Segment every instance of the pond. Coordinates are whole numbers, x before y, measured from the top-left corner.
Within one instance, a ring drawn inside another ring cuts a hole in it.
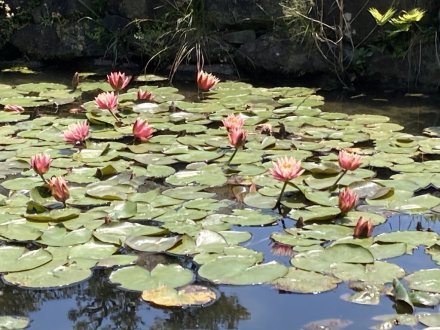
[[[0,112],[0,172],[1,178],[0,219],[0,328],[13,329],[171,329],[386,329],[439,327],[440,277],[440,225],[438,220],[440,175],[437,98],[417,95],[385,99],[358,95],[347,99],[335,94],[319,95],[312,89],[299,87],[258,88],[244,82],[221,82],[210,92],[197,94],[197,86],[170,87],[157,76],[141,76],[119,92],[117,111],[100,108],[93,98],[112,89],[105,76],[82,72],[77,89],[72,92],[66,75],[39,75],[3,72],[0,76],[0,104],[22,105],[24,112]],[[33,156],[43,153],[51,157],[50,168],[39,177],[29,165]],[[301,163],[303,171],[295,168],[288,179],[279,180],[270,172],[292,170],[292,163],[283,164],[278,160],[292,156]],[[347,186],[357,197],[357,203],[344,211],[338,199]],[[232,136],[235,128],[228,132],[223,123],[228,118],[241,123],[248,134]],[[347,169],[339,150],[347,150],[346,157],[360,157],[361,164]],[[65,134],[84,119],[91,129],[82,140],[83,129]],[[153,93],[154,101],[137,99],[139,89]],[[133,131],[133,124],[139,118],[146,120],[154,131],[139,120],[140,130]],[[62,183],[52,183],[53,177],[67,179],[68,195]],[[365,221],[364,232],[358,222],[361,216]]]

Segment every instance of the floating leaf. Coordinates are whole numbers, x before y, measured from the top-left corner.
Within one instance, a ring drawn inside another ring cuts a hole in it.
[[[0,249],[0,272],[14,272],[32,269],[40,266],[52,260],[52,255],[48,252],[42,249],[34,250],[30,251],[23,247],[13,246],[2,246]]]
[[[118,269],[111,273],[109,278],[112,283],[116,284],[120,287],[129,290],[142,291],[156,289],[163,287],[175,288],[183,286],[193,281],[193,273],[189,270],[184,268],[179,265],[173,264],[167,265],[159,264],[150,272],[146,269],[139,266],[130,266]]]
[[[153,303],[156,305],[171,307],[181,307],[199,305],[205,305],[216,300],[217,296],[216,292],[210,288],[198,285],[189,285],[177,290],[169,287],[163,287],[156,289],[143,291],[142,295],[142,299]]]
[[[289,268],[289,272],[283,277],[279,278],[271,283],[278,289],[285,291],[301,293],[317,293],[331,290],[335,288],[340,281],[334,277],[321,274],[317,273],[293,268]]]
[[[285,275],[288,271],[286,267],[274,261],[268,263],[255,265],[253,260],[250,260],[242,257],[228,256],[223,257],[219,257],[201,266],[199,270],[199,275],[215,283],[221,284],[244,285],[252,285],[270,282]]]

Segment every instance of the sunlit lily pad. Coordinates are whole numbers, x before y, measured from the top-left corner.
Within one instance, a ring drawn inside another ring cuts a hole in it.
[[[0,329],[5,330],[14,330],[23,329],[28,327],[30,323],[30,319],[26,317],[20,316],[16,316],[2,315],[4,316],[0,316]]]
[[[181,307],[190,306],[206,305],[216,300],[217,296],[216,292],[208,287],[197,285],[189,285],[177,290],[166,286],[156,289],[143,291],[142,295],[142,299],[153,303],[156,305],[171,307],[172,306],[177,306]]]

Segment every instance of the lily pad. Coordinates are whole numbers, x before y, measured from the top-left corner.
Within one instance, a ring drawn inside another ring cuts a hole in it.
[[[184,268],[179,265],[173,264],[168,265],[158,264],[151,272],[146,269],[139,266],[132,266],[121,268],[112,272],[109,278],[111,282],[124,289],[138,291],[157,289],[162,287],[175,288],[189,284],[193,279],[193,273],[189,270]]]

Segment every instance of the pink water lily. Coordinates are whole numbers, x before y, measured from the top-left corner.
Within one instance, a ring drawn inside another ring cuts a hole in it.
[[[100,93],[96,98],[95,96],[95,102],[98,108],[104,110],[108,110],[113,117],[114,117],[117,122],[120,122],[120,118],[116,117],[115,112],[117,112],[118,102],[118,95],[117,95],[113,92],[102,92],[104,93]]]
[[[139,90],[137,92],[137,100],[152,101],[154,97],[154,95],[150,92],[146,90],[144,90],[144,91],[139,88]]]
[[[344,150],[339,151],[338,161],[341,168],[348,171],[348,170],[353,171],[360,167],[361,163],[361,156],[350,153]]]
[[[358,195],[351,190],[347,186],[344,190],[339,193],[339,200],[338,205],[340,209],[342,214],[344,214],[348,212],[355,207],[358,200]]]
[[[44,153],[40,153],[35,155],[31,157],[31,168],[42,178],[45,183],[46,181],[43,175],[49,171],[51,163],[52,160],[50,156]]]
[[[203,91],[208,91],[214,87],[219,83],[220,79],[215,76],[214,75],[202,70],[197,71],[197,84],[199,89]]]
[[[133,129],[132,129],[134,137],[139,140],[142,141],[146,141],[151,138],[154,130],[153,129],[148,123],[148,122],[139,118],[138,118],[133,125]]]
[[[331,190],[335,189],[336,188],[338,183],[348,171],[353,171],[360,167],[362,157],[358,155],[351,153],[348,152],[344,150],[339,151],[338,160],[339,165],[343,170],[342,174],[340,175],[330,189]]]
[[[360,217],[357,222],[355,227],[353,237],[358,238],[367,238],[372,236],[373,228],[373,226],[371,220],[364,219],[363,217]]]
[[[75,144],[79,143],[83,143],[88,137],[89,133],[89,125],[86,119],[85,121],[74,124],[68,126],[67,130],[63,132],[63,137],[66,142]]]
[[[25,111],[25,110],[22,106],[16,105],[6,104],[4,107],[4,111],[11,112],[21,113]]]
[[[281,199],[288,182],[293,179],[300,176],[305,170],[301,168],[301,161],[297,161],[292,157],[282,157],[277,159],[277,160],[273,162],[273,167],[269,171],[272,175],[274,179],[284,182],[278,198],[275,205],[273,209],[277,208],[281,214]]]
[[[245,121],[244,117],[240,115],[230,114],[222,121],[224,126],[227,130],[228,131],[234,128],[242,128],[244,125]]]
[[[98,108],[104,110],[108,110],[111,112],[115,112],[117,111],[118,103],[118,96],[113,92],[102,92],[104,93],[100,93],[96,98],[95,96],[95,102]]]
[[[113,72],[108,75],[107,76],[107,80],[109,84],[110,84],[114,91],[118,92],[126,87],[129,83],[131,79],[131,77],[130,76],[126,76],[125,73],[117,72]]]
[[[56,176],[58,177],[53,176],[48,182],[49,188],[54,199],[64,204],[64,206],[66,205],[66,201],[70,196],[69,188],[66,181],[62,176]]]
[[[242,129],[241,127],[234,127],[229,131],[228,136],[229,141],[230,145],[236,148],[243,146],[246,141],[247,137],[247,131]]]
[[[292,157],[282,157],[277,159],[277,160],[273,162],[273,167],[269,171],[275,179],[283,182],[288,181],[297,177],[301,175],[305,171],[301,167],[301,161],[297,161]]]

